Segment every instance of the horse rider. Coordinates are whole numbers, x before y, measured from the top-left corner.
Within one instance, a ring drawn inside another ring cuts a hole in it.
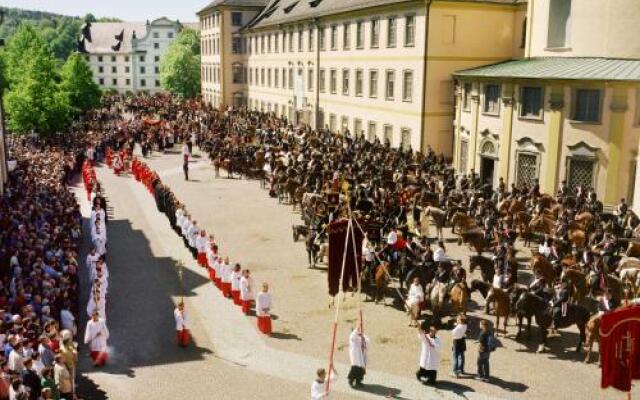
[[[529,286],[529,292],[539,297],[543,298],[547,297],[546,296],[545,290],[547,283],[542,273],[537,269],[534,272],[534,279]]]
[[[619,226],[624,226],[624,220],[626,216],[628,209],[628,207],[626,203],[624,198],[622,198],[619,203],[614,209],[614,213],[617,217],[617,221]]]
[[[570,296],[566,280],[562,280],[553,288],[555,289],[554,296],[551,302],[552,310],[552,322],[551,329],[552,331],[556,330],[560,323],[561,318],[565,316],[567,312]]]

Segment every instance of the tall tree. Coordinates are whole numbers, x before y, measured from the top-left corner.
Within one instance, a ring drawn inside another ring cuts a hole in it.
[[[99,87],[93,80],[93,74],[84,57],[77,53],[73,53],[67,60],[61,70],[61,78],[60,89],[68,102],[72,116],[77,116],[99,105],[101,96],[101,91]]]
[[[4,53],[4,58],[6,77],[9,85],[19,80],[23,74],[22,67],[33,52],[44,47],[44,43],[41,37],[36,31],[34,27],[28,24],[21,24],[15,33],[7,43]]]
[[[200,64],[199,45],[200,41],[197,33],[188,29],[184,29],[170,46],[162,60],[161,67],[161,81],[163,88],[171,92],[186,98],[192,98],[198,95],[200,91]]]
[[[26,133],[35,132],[42,136],[48,135],[65,128],[69,121],[69,108],[67,99],[60,90],[57,82],[59,78],[56,73],[56,63],[49,47],[45,45],[37,34],[31,36],[32,32],[27,28],[21,28],[8,44],[5,55],[8,64],[9,88],[4,98],[8,122],[8,129],[16,133]],[[30,42],[24,41],[28,36],[34,40]],[[17,54],[21,49],[25,51]]]

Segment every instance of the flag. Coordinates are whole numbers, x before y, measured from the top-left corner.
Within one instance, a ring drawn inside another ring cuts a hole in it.
[[[601,387],[606,388],[611,386],[622,391],[631,391],[631,379],[640,379],[640,307],[626,307],[603,315],[600,330],[601,380]]]
[[[340,273],[342,269],[343,259],[343,255],[346,257],[343,281],[343,292],[348,289],[357,287],[358,275],[358,270],[360,272],[363,234],[355,225],[353,231],[355,238],[355,247],[356,259],[354,259],[354,251],[353,247],[354,241],[350,233],[347,242],[347,249],[345,255],[345,240],[348,229],[348,219],[341,219],[330,223],[327,229],[329,238],[328,288],[330,296],[335,296],[339,291]]]

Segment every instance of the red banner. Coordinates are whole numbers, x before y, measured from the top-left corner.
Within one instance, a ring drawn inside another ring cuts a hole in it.
[[[346,257],[344,274],[343,279],[343,291],[357,287],[358,272],[361,266],[361,255],[363,235],[358,227],[354,225],[353,230],[355,237],[355,250],[356,256],[354,260],[353,238],[350,233],[347,242],[347,249],[345,254],[345,240],[348,228],[348,220],[342,219],[333,222],[328,226],[329,246],[328,280],[329,294],[334,297],[339,291],[340,273],[342,269],[343,260],[343,256]]]
[[[606,388],[611,386],[622,391],[630,391],[632,379],[640,379],[640,307],[626,307],[603,315],[600,331],[601,376],[601,387]]]

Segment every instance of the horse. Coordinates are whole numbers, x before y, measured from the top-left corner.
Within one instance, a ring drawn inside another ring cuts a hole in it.
[[[449,294],[451,303],[453,307],[454,312],[458,315],[466,315],[467,309],[467,304],[470,298],[469,291],[467,287],[466,282],[459,282],[454,285]]]
[[[316,242],[317,237],[317,233],[313,230],[309,230],[306,236],[305,241],[305,246],[307,253],[308,257],[309,267],[312,268],[316,266],[317,257],[320,249],[319,245]]]
[[[293,239],[294,242],[298,242],[300,236],[305,236],[309,233],[309,228],[305,225],[292,225]]]
[[[456,212],[451,219],[452,230],[452,234],[456,234],[456,226],[458,229],[457,233],[460,234],[471,229],[476,226],[475,222],[473,218],[461,212]]]
[[[596,340],[600,346],[600,335],[599,331],[602,318],[602,315],[598,314],[594,314],[589,320],[587,324],[586,331],[586,340],[585,345],[587,351],[584,362],[589,364],[593,345]],[[598,362],[600,362],[601,353],[599,353]]]
[[[469,292],[470,294],[476,291],[477,291],[482,295],[483,299],[487,299],[488,293],[492,287],[489,283],[483,281],[478,279],[473,279],[470,284],[469,287]]]
[[[443,228],[446,222],[446,211],[436,207],[428,206],[425,210],[425,215],[430,216],[435,225],[438,238],[441,239],[443,238]]]
[[[467,243],[471,249],[476,251],[477,255],[481,255],[485,248],[486,244],[484,233],[481,229],[477,228],[461,233],[458,242],[459,245],[463,243]]]
[[[571,242],[577,249],[581,249],[584,248],[586,237],[584,229],[578,228],[569,228],[567,233],[569,242]]]
[[[640,257],[640,242],[635,242],[629,241],[627,249],[625,253],[627,257]]]
[[[539,270],[543,276],[547,284],[550,285],[555,279],[556,273],[552,265],[542,254],[536,254],[532,256],[529,266],[532,271]]]
[[[470,260],[469,269],[472,274],[476,268],[480,268],[481,276],[484,282],[492,282],[495,272],[494,264],[492,260],[488,258],[481,255],[471,255]]]
[[[589,289],[586,283],[585,276],[586,274],[581,271],[575,269],[565,268],[561,275],[561,279],[568,281],[569,285],[573,292],[572,297],[575,303],[579,303],[585,298],[589,291]]]
[[[524,292],[516,302],[516,311],[526,315],[534,315],[537,325],[540,327],[542,343],[538,351],[541,352],[547,348],[547,343],[548,329],[552,323],[552,311],[545,300],[528,292]],[[586,325],[590,317],[588,309],[581,305],[573,304],[568,304],[566,315],[561,317],[556,328],[566,328],[576,324],[579,330],[579,339],[576,348],[576,352],[580,352],[585,339]]]
[[[519,339],[522,331],[523,320],[526,318],[527,320],[527,337],[530,337],[531,333],[531,328],[532,314],[527,314],[520,312],[516,309],[516,305],[517,301],[523,293],[527,292],[529,290],[525,287],[517,287],[509,293],[511,310],[515,311],[515,313],[518,330],[516,334],[516,339]]]
[[[386,306],[386,298],[385,296],[386,290],[390,281],[389,268],[389,263],[385,261],[378,266],[375,273],[375,283],[376,289],[375,293],[374,298],[376,305],[381,297],[382,297],[383,304]]]
[[[496,320],[495,325],[496,332],[499,328],[500,317],[504,317],[503,328],[504,333],[507,334],[507,327],[511,309],[509,296],[507,292],[499,288],[491,288],[486,299],[487,308],[489,303],[494,303],[495,316]]]
[[[447,284],[437,281],[436,281],[431,288],[429,294],[429,303],[431,307],[433,318],[434,323],[438,324],[440,323],[442,311],[444,307],[447,293]]]

